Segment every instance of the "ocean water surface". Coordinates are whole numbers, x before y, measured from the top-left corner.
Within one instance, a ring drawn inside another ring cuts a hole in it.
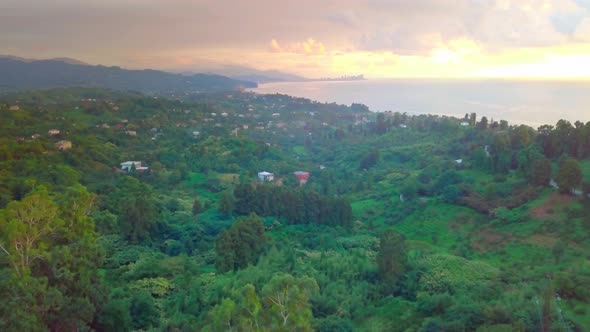
[[[396,79],[389,80],[285,82],[260,84],[258,88],[250,90],[259,93],[278,93],[307,98],[321,102],[344,104],[359,103],[365,104],[373,111],[397,111],[412,114],[435,114],[462,117],[467,113],[477,112],[478,120],[483,116],[496,121],[505,120],[512,124],[526,124],[535,127],[544,124],[554,124],[561,118],[572,122],[579,121],[586,122],[590,121],[590,81],[536,81],[514,80],[435,80],[413,79]]]

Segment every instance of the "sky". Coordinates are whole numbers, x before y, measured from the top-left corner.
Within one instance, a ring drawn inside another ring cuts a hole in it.
[[[435,77],[446,78],[503,77],[569,79],[590,79],[590,0],[251,0],[0,0],[0,53],[32,58],[72,57],[92,64],[114,65],[133,69],[148,68],[178,71],[200,71],[230,65],[245,66],[263,70],[273,69],[310,77],[328,77],[359,74],[372,78],[401,77]]]

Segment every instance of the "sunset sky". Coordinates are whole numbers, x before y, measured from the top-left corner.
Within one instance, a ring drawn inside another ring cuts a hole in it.
[[[489,0],[456,1],[450,0],[246,0],[45,0],[0,0],[0,53],[33,58],[71,57],[93,64],[116,65],[129,68],[152,68],[168,70],[205,70],[226,65],[239,65],[262,69],[274,69],[311,77],[333,76],[362,73],[369,77],[473,77],[590,78],[590,0]]]

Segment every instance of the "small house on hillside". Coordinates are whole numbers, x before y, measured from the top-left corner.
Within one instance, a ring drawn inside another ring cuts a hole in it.
[[[150,169],[149,168],[149,167],[142,166],[142,165],[141,161],[128,161],[121,163],[121,171],[127,172],[131,171],[133,167],[139,172],[144,172]]]
[[[309,172],[301,171],[297,171],[293,173],[297,178],[299,180],[299,184],[302,185],[306,184],[309,177]]]
[[[266,181],[270,182],[274,180],[274,174],[269,172],[264,171],[258,173],[258,177],[261,182],[266,182]]]
[[[16,105],[13,105],[9,107],[9,110],[12,111],[18,111],[20,110],[20,106]]]
[[[126,133],[126,134],[130,136],[137,136],[137,132],[132,130],[128,130],[124,132]]]
[[[63,140],[55,143],[55,145],[59,151],[65,151],[70,150],[73,146],[71,141]]]
[[[48,135],[52,136],[56,136],[60,134],[61,133],[60,130],[56,129],[51,129],[48,131]]]

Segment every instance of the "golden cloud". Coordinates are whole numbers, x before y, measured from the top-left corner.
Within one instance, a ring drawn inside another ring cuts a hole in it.
[[[308,39],[302,42],[288,43],[283,44],[279,43],[276,39],[272,39],[270,44],[270,48],[271,52],[276,53],[292,53],[310,55],[322,55],[326,53],[326,48],[323,43],[316,40],[312,38],[308,38]]]

